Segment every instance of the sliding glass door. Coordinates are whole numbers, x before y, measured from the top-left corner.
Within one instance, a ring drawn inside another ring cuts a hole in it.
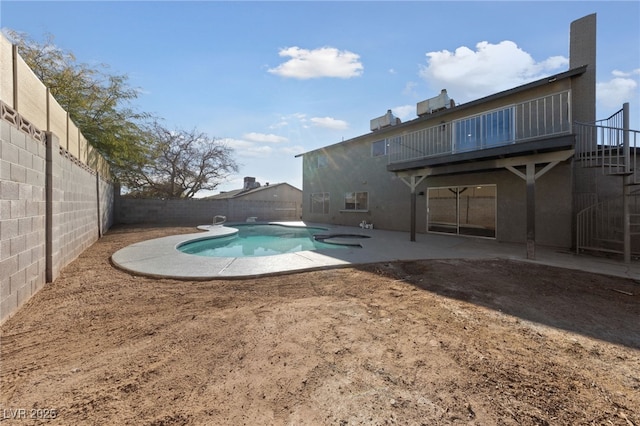
[[[428,227],[428,232],[434,232],[495,238],[496,234],[496,185],[477,185],[475,186],[458,186],[438,188],[429,188],[427,197]]]

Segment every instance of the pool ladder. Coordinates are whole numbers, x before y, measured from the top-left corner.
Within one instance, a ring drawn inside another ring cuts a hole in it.
[[[221,225],[226,222],[226,216],[222,215],[215,215],[213,219],[213,226],[217,226]]]

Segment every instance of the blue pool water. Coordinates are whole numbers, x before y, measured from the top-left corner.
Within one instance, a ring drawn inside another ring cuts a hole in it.
[[[324,243],[314,239],[313,235],[327,231],[323,228],[305,227],[295,227],[271,224],[253,224],[249,225],[234,225],[230,227],[238,229],[238,234],[222,237],[215,237],[188,242],[177,247],[181,252],[194,255],[216,257],[238,257],[267,256],[308,250],[329,249],[344,249],[348,246]]]

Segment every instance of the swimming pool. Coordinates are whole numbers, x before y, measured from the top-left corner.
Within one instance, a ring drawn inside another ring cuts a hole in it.
[[[248,257],[267,256],[311,250],[334,249],[343,249],[360,245],[324,242],[330,235],[323,234],[327,229],[316,227],[297,227],[274,224],[240,224],[229,226],[239,231],[231,235],[205,238],[188,241],[176,247],[183,253],[210,257]]]

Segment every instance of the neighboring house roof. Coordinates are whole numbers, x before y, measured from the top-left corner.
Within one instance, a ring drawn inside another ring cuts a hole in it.
[[[298,189],[287,183],[277,183],[275,184],[270,184],[262,186],[256,188],[246,189],[242,189],[234,190],[223,192],[219,194],[202,198],[205,199],[228,199],[241,197],[250,194],[254,194],[262,191],[269,190],[285,185],[290,187],[295,190],[302,191]]]
[[[453,108],[443,110],[422,116],[406,122],[393,126],[374,131],[381,135],[388,132],[393,132],[397,133],[399,128],[421,121],[426,121],[458,111],[474,107],[478,105],[526,91],[556,81],[573,77],[585,73],[588,65],[583,65],[558,74],[550,76],[510,89],[500,92],[472,101],[463,104],[457,105]],[[372,133],[368,133],[353,138],[303,153],[296,155],[296,158],[331,147],[354,142],[362,138],[370,135]]]

